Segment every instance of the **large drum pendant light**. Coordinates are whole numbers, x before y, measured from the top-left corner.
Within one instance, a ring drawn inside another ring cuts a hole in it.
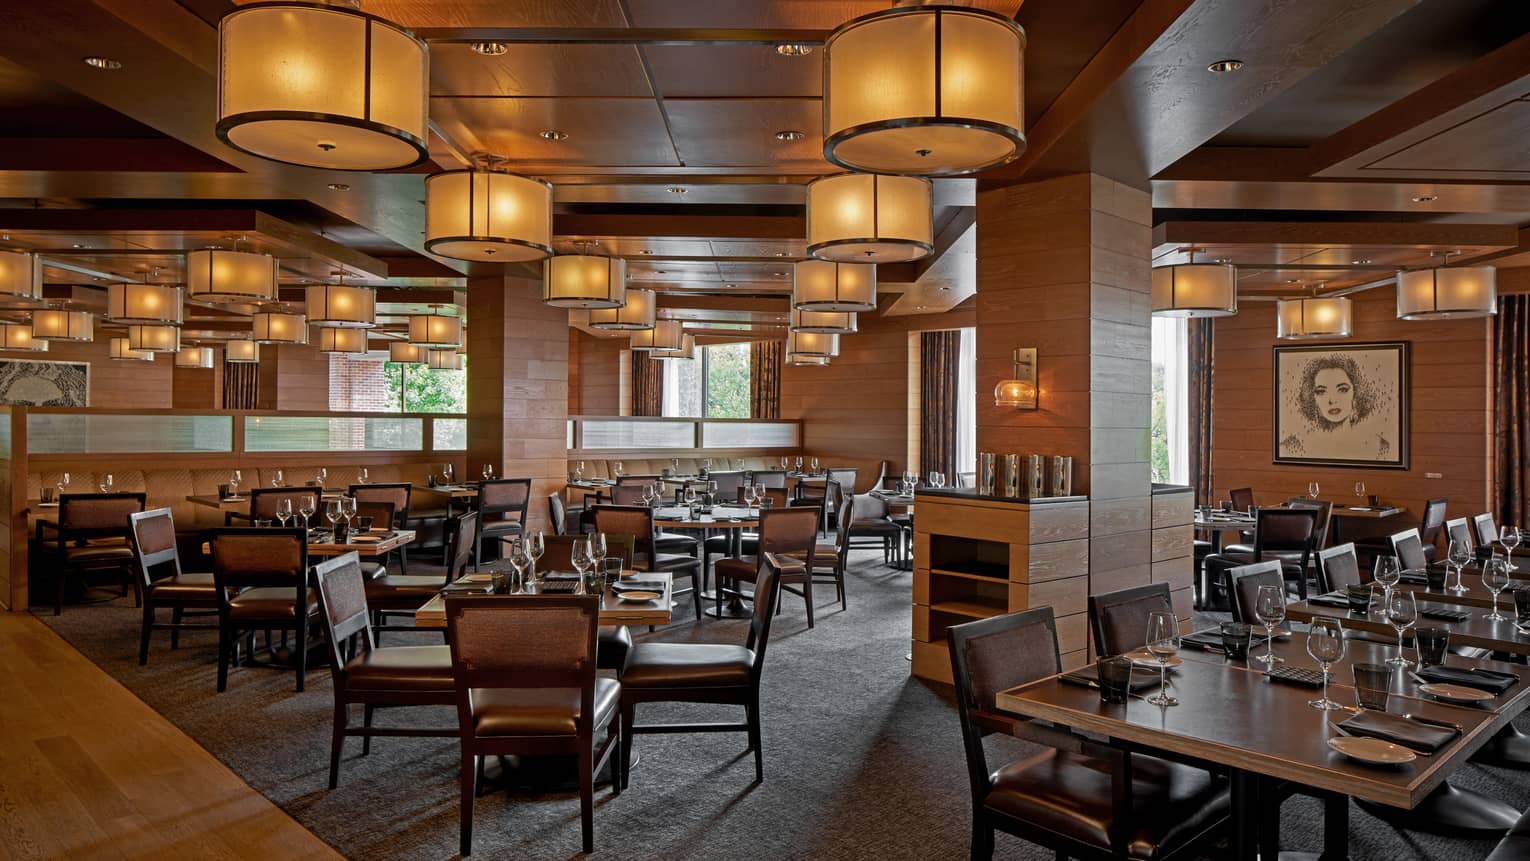
[[[1199,264],[1191,263],[1158,267],[1152,270],[1151,293],[1151,313],[1156,316],[1198,318],[1229,316],[1237,313],[1236,268],[1229,264]]]
[[[129,325],[127,329],[128,349],[156,353],[174,353],[180,350],[180,331],[177,327],[168,325]]]
[[[694,358],[694,336],[690,334],[683,334],[681,341],[681,347],[676,350],[654,350],[649,352],[649,357],[653,359],[678,360],[689,360]]]
[[[1277,338],[1283,340],[1336,339],[1352,337],[1353,320],[1352,301],[1346,297],[1336,296],[1310,296],[1278,301],[1276,308]]]
[[[326,353],[339,353],[360,354],[368,352],[368,333],[364,329],[321,327],[319,331],[319,351]]]
[[[473,261],[510,263],[540,260],[552,255],[552,185],[547,182],[489,169],[449,171],[433,175],[426,180],[426,250],[450,258]]]
[[[178,368],[195,369],[211,369],[214,365],[214,354],[212,348],[199,346],[187,346],[178,351],[175,356],[174,366]]]
[[[810,256],[826,260],[860,263],[909,262],[927,257],[933,248],[932,183],[924,178],[865,174],[841,174],[814,180],[807,185],[807,250]]]
[[[455,348],[463,344],[463,333],[462,318],[440,314],[410,315],[408,333],[410,343],[420,347],[436,349]]]
[[[216,135],[228,145],[256,156],[283,163],[338,170],[377,171],[411,167],[427,160],[428,47],[410,32],[377,17],[338,4],[263,3],[237,8],[219,22],[218,113]]]
[[[838,335],[804,332],[789,332],[787,336],[785,351],[788,355],[801,356],[834,357],[838,355]]]
[[[109,357],[114,360],[133,361],[153,361],[155,353],[148,351],[130,349],[127,337],[114,337],[109,340]]]
[[[789,331],[795,331],[828,334],[854,334],[857,330],[857,315],[853,312],[828,312],[806,311],[793,309],[790,314]]]
[[[41,300],[43,280],[41,270],[41,259],[31,252],[0,252],[0,296],[16,299]]]
[[[1404,271],[1397,272],[1396,304],[1398,320],[1416,320],[1482,317],[1496,314],[1496,269],[1491,266],[1473,266]]]
[[[340,284],[321,284],[307,286],[305,293],[305,304],[306,316],[310,324],[328,328],[353,328],[366,329],[375,327],[375,292],[372,288]]]
[[[34,338],[52,341],[89,342],[94,338],[94,316],[88,312],[59,309],[39,309],[32,314],[32,332]]]
[[[808,356],[793,354],[785,354],[784,363],[791,366],[826,366],[830,364],[830,359],[826,356]]]
[[[182,321],[181,291],[177,286],[130,282],[108,285],[106,318],[115,322],[179,325]]]
[[[430,370],[463,370],[462,355],[454,347],[445,349],[427,349],[427,365]]]
[[[0,324],[0,349],[12,351],[43,352],[48,351],[48,342],[33,337],[32,326],[25,324]]]
[[[792,296],[792,307],[799,310],[816,311],[870,311],[876,308],[876,269],[874,265],[843,263],[815,260],[808,260],[795,263]]]
[[[544,288],[543,301],[548,305],[567,308],[617,308],[624,304],[627,263],[623,258],[582,255],[553,256],[544,266]]]
[[[427,360],[426,349],[403,341],[391,341],[389,345],[389,361],[398,364],[425,364]]]
[[[683,328],[680,320],[657,320],[654,329],[632,331],[629,342],[629,349],[637,351],[676,351],[683,347]]]
[[[225,363],[244,364],[253,364],[259,362],[260,346],[256,341],[245,339],[226,341],[224,349]]]
[[[254,314],[252,320],[252,329],[253,339],[259,343],[280,344],[308,344],[307,322],[304,315],[275,311],[261,311]]]
[[[824,65],[824,157],[834,164],[865,173],[947,176],[971,173],[1011,161],[1024,152],[1023,113],[1023,58],[1026,41],[1024,30],[1007,17],[978,9],[944,6],[902,6],[856,18],[838,27],[826,41]]]
[[[274,301],[277,297],[277,258],[263,254],[226,250],[200,250],[187,253],[187,294],[189,299],[220,303]]]
[[[652,329],[656,321],[656,291],[641,289],[626,289],[625,294],[625,304],[617,308],[601,308],[591,309],[589,313],[589,325],[594,329],[623,331]]]

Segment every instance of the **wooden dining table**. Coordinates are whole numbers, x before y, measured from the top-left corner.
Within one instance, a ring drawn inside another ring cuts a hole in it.
[[[1490,610],[1484,607],[1466,607],[1448,604],[1437,595],[1430,593],[1427,600],[1420,596],[1417,601],[1419,612],[1418,625],[1445,628],[1449,633],[1451,645],[1481,648],[1510,654],[1530,656],[1530,634],[1519,631],[1514,622],[1513,597],[1505,592],[1499,596],[1499,611],[1507,619],[1499,621],[1485,619]],[[1373,607],[1367,614],[1354,613],[1346,608],[1313,603],[1311,599],[1287,605],[1286,619],[1296,622],[1309,622],[1316,617],[1338,619],[1345,628],[1392,636],[1396,636],[1396,630],[1382,618],[1380,610]],[[1423,614],[1435,608],[1468,612],[1467,618],[1461,621],[1430,618]]]
[[[671,620],[673,577],[669,572],[647,572],[625,571],[623,580],[662,582],[662,593],[659,598],[642,602],[622,601],[613,589],[608,588],[602,597],[598,620],[600,625],[614,626],[627,625],[667,625]],[[444,593],[438,593],[415,611],[415,625],[421,628],[442,628],[446,626]],[[457,582],[483,582],[490,576],[490,572],[479,572],[462,578]],[[541,586],[533,583],[525,594],[539,594]]]
[[[313,540],[312,533],[306,547],[309,556],[331,557],[353,552],[364,558],[383,556],[414,541],[418,534],[413,530],[396,529],[383,532],[379,530],[362,534],[359,541],[355,532],[346,542],[335,542],[331,533],[326,530],[321,534],[330,536],[330,540]],[[211,544],[203,541],[202,548],[204,554],[211,555]]]
[[[741,506],[713,506],[712,513],[692,518],[685,507],[659,507],[654,510],[655,529],[669,532],[699,532],[703,541],[707,532],[723,532],[729,536],[729,555],[736,558],[740,555],[742,532],[747,529],[759,529],[759,510]],[[748,618],[750,614],[737,593],[730,593],[728,602],[719,610],[717,606],[717,592],[703,592],[702,598],[707,605],[703,612],[715,618]]]

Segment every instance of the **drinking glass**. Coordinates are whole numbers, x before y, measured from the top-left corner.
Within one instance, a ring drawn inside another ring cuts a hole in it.
[[[606,556],[602,562],[602,592],[613,584],[619,582],[623,571],[623,559],[618,556]]]
[[[238,492],[238,487],[242,480],[242,472],[236,469],[232,471],[229,482],[229,491],[231,496],[237,496]]]
[[[708,497],[709,503],[715,505],[718,501],[717,496],[719,487],[717,481],[713,480],[706,481],[706,492]]]
[[[322,488],[327,480],[327,468],[321,467],[316,470],[316,478],[318,485]]]
[[[929,475],[928,481],[930,486],[937,489],[943,487],[945,478],[942,472],[932,471]]]
[[[651,484],[647,484],[645,483],[642,490],[642,494],[641,499],[644,506],[651,506],[655,498],[653,494],[653,488]]]
[[[744,493],[744,500],[746,508],[752,508],[757,500],[756,489],[754,485],[745,485],[743,489]]]
[[[613,463],[613,474],[619,479],[623,473],[623,463],[619,461]]]
[[[1395,585],[1399,582],[1401,571],[1398,559],[1394,556],[1377,556],[1373,566],[1373,580],[1382,585],[1387,595],[1391,594]]]
[[[1415,596],[1413,592],[1405,590],[1396,590],[1385,597],[1385,618],[1397,633],[1398,653],[1395,657],[1385,660],[1388,665],[1406,666],[1412,663],[1404,656],[1403,635],[1405,630],[1417,621],[1418,614]]]
[[[331,525],[331,530],[333,530],[337,522],[343,519],[340,502],[338,499],[331,499],[326,503],[325,510],[325,516]]]
[[[58,491],[60,495],[66,492],[68,486],[71,480],[70,474],[67,472],[63,472],[57,485]]]
[[[369,473],[367,468],[363,467],[358,469],[358,484],[366,484],[369,480]]]
[[[113,475],[109,473],[106,473],[98,485],[99,492],[104,494],[110,492],[113,487]]]
[[[1314,499],[1318,498],[1320,491],[1320,486],[1318,481],[1310,481],[1307,487],[1307,493],[1310,499]],[[1326,702],[1326,693],[1324,699]]]
[[[1416,627],[1414,631],[1415,645],[1418,656],[1418,670],[1431,666],[1443,665],[1449,642],[1449,630],[1442,627]]]
[[[1229,660],[1247,660],[1250,646],[1251,626],[1245,623],[1227,621],[1220,624],[1220,631],[1224,653]]]
[[[1264,663],[1268,669],[1277,663],[1283,663],[1284,659],[1273,655],[1273,636],[1275,627],[1285,619],[1286,611],[1285,597],[1283,586],[1259,586],[1255,608],[1255,616],[1265,628],[1267,636],[1267,649],[1265,655],[1254,659]]]
[[[591,534],[588,540],[591,553],[591,564],[593,565],[599,560],[603,559],[607,553],[607,541],[604,532],[597,532]]]
[[[1337,619],[1319,618],[1312,621],[1309,627],[1306,649],[1308,653],[1319,665],[1323,673],[1323,686],[1321,698],[1308,703],[1311,708],[1327,711],[1344,708],[1340,704],[1330,699],[1328,695],[1329,666],[1345,657],[1345,644],[1342,628]]]
[[[484,463],[481,473],[484,480],[493,480],[494,470],[492,464]]]
[[[1354,665],[1354,677],[1358,704],[1361,708],[1386,711],[1391,685],[1392,667],[1382,664],[1359,663]]]
[[[1470,590],[1462,582],[1462,576],[1465,565],[1470,563],[1473,557],[1473,549],[1467,541],[1458,539],[1450,541],[1447,554],[1447,563],[1455,566],[1456,578],[1456,585],[1449,589],[1458,595],[1464,594]]]
[[[1512,571],[1517,570],[1512,561],[1513,550],[1521,544],[1521,531],[1517,526],[1501,526],[1499,540],[1506,550],[1506,571]]]
[[[277,501],[274,515],[282,527],[285,528],[287,522],[292,516],[291,498],[285,498]]]
[[[446,463],[444,466],[444,474],[448,483],[454,482],[455,471],[453,463]]]
[[[755,493],[756,499],[761,507],[764,507],[764,502],[768,496],[766,486],[762,483],[757,483],[755,486]]]
[[[342,517],[349,523],[356,513],[357,500],[352,496],[345,496],[340,499],[340,509]]]
[[[312,524],[311,518],[316,512],[316,502],[312,496],[305,496],[300,504],[299,513],[303,518],[303,522],[304,528],[310,528]]]
[[[1158,692],[1146,700],[1148,703],[1165,707],[1179,705],[1178,700],[1167,693],[1166,674],[1168,660],[1179,651],[1179,623],[1174,614],[1168,611],[1153,611],[1149,617],[1146,642],[1146,648],[1158,662],[1160,667],[1160,684]]]
[[[797,472],[801,474],[803,463],[803,459],[800,455],[795,457],[794,465]]]
[[[787,470],[789,466],[789,460],[788,456],[780,456],[780,465],[783,470]]]
[[[1363,502],[1365,497],[1366,489],[1366,484],[1362,481],[1357,481],[1354,486],[1354,495]]]
[[[527,573],[533,563],[524,546],[524,542],[517,542],[507,560],[511,568],[511,574],[507,592],[511,594],[525,592],[527,585]]]
[[[1483,563],[1481,576],[1484,587],[1491,593],[1493,601],[1491,614],[1485,614],[1482,618],[1493,621],[1503,621],[1508,618],[1499,612],[1497,606],[1498,594],[1507,587],[1509,580],[1508,568],[1506,560],[1495,553],[1490,559]]]
[[[583,461],[578,461],[576,465],[575,475],[577,481],[582,481],[585,465]]]
[[[679,475],[679,458],[671,458],[671,464],[672,474]]]
[[[279,469],[276,469],[272,477],[272,487],[279,488],[283,486],[283,471]]]
[[[702,467],[704,471],[710,473],[712,466],[713,462],[711,458],[703,458],[702,463]]]
[[[816,457],[812,457],[810,465],[811,471],[815,475],[819,473],[819,459]]]
[[[1132,669],[1133,665],[1130,659],[1122,656],[1098,658],[1096,664],[1096,675],[1101,703],[1123,705],[1127,703],[1129,695]]]

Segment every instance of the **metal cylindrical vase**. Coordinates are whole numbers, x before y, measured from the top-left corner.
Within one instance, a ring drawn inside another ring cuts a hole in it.
[[[980,452],[978,456],[978,473],[977,488],[979,495],[990,496],[995,495],[997,482],[997,456],[991,452]]]
[[[1051,495],[1056,497],[1072,496],[1071,485],[1073,462],[1072,456],[1052,456],[1051,461]]]
[[[1017,454],[1006,454],[1004,458],[1003,475],[1003,495],[1008,498],[1019,498],[1022,493],[1022,475],[1021,456]]]

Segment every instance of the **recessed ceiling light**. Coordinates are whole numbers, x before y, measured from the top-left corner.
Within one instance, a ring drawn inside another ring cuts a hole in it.
[[[775,137],[778,141],[789,142],[803,140],[806,136],[804,132],[797,130],[783,130],[775,133]]]
[[[775,277],[786,277],[790,274],[786,272],[774,272],[771,274]]]
[[[946,292],[951,289],[948,285],[943,285],[939,287],[939,291]]]
[[[508,47],[504,42],[485,41],[472,43],[472,50],[482,55],[489,56],[499,56],[507,53]]]
[[[917,307],[916,305],[916,310],[926,310],[927,306],[923,305],[918,305]]]
[[[88,56],[81,59],[85,64],[93,68],[101,70],[110,71],[118,70],[122,68],[122,63],[112,58],[101,56]]]
[[[545,140],[552,141],[562,141],[567,139],[569,135],[562,131],[554,129],[547,129],[539,132],[539,136]]]
[[[689,190],[681,186],[671,186],[666,189],[668,193],[675,194],[683,194]]]
[[[736,284],[729,283],[724,285],[726,289],[727,288],[736,288]]]
[[[779,55],[796,57],[811,54],[813,50],[811,46],[795,43],[784,43],[776,45],[776,51]]]
[[[350,185],[342,183],[331,183],[327,186],[329,190],[334,191],[341,192],[350,190]]]
[[[1420,195],[1411,197],[1412,202],[1419,203],[1429,203],[1437,201],[1438,197],[1435,195],[1429,195]]]
[[[1207,67],[1209,72],[1218,73],[1234,72],[1240,70],[1244,65],[1243,61],[1235,59],[1224,59],[1212,63]]]
[[[1365,265],[1373,263],[1372,259],[1366,258],[1352,260],[1352,265]]]

